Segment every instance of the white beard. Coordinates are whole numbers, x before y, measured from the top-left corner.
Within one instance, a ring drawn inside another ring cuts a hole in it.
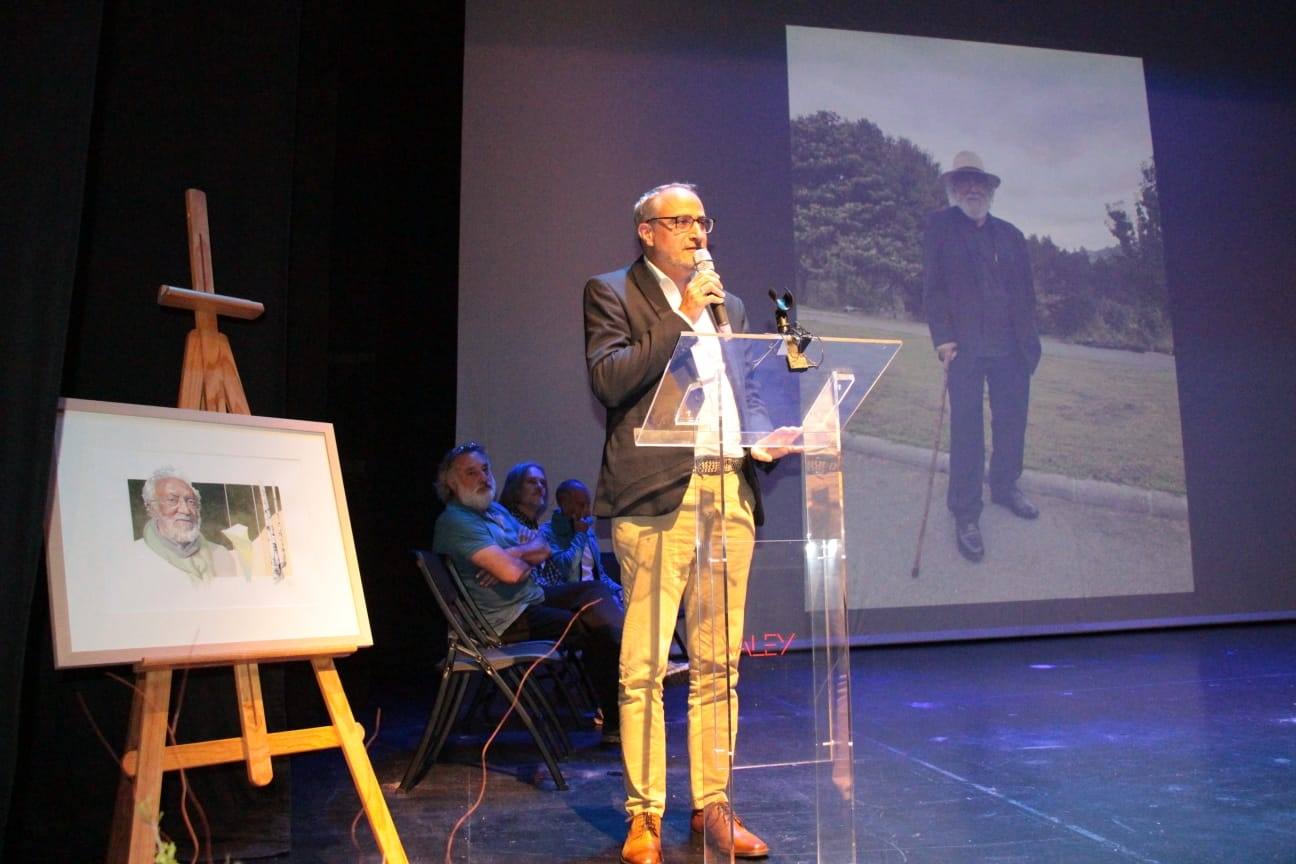
[[[490,487],[487,491],[475,492],[464,491],[456,492],[456,496],[463,505],[478,512],[485,512],[494,500],[494,488]]]
[[[949,203],[957,208],[973,221],[978,222],[988,216],[994,197],[994,193],[992,189],[985,193],[983,202],[973,203],[951,190],[948,196]]]
[[[193,522],[179,520],[177,517],[169,517],[157,516],[155,520],[158,535],[167,540],[180,546],[186,546],[192,543],[199,537],[201,529],[201,517],[195,517]]]
[[[989,208],[984,205],[972,205],[961,201],[955,204],[968,218],[975,222],[979,222],[987,216],[989,212]]]

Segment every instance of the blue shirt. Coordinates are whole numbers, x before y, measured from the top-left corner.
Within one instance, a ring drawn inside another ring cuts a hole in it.
[[[498,503],[494,503],[483,513],[468,508],[456,501],[451,501],[436,522],[434,533],[434,551],[448,557],[459,574],[467,593],[476,604],[483,616],[497,634],[501,634],[529,605],[544,601],[544,591],[529,574],[516,584],[499,583],[483,588],[476,579],[480,569],[469,560],[476,552],[493,545],[505,549],[520,544],[523,526]]]
[[[601,551],[596,537],[592,529],[576,533],[571,519],[556,511],[550,521],[541,526],[541,531],[550,546],[551,556],[546,562],[547,566],[536,569],[536,578],[546,587],[579,582],[584,579],[584,557],[588,552],[592,571],[591,579],[602,582],[610,591],[618,607],[624,609],[623,587],[608,576],[601,565]]]

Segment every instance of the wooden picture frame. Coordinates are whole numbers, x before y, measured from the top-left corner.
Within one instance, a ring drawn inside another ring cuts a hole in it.
[[[47,565],[56,666],[60,668],[116,663],[173,664],[246,662],[247,658],[298,657],[348,653],[372,643],[332,425],[326,423],[72,399],[60,400],[47,519]]]

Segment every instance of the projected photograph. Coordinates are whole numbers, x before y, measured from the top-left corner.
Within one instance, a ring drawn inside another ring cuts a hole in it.
[[[799,324],[819,335],[902,339],[905,345],[847,429],[846,456],[850,606],[856,609],[1189,592],[1193,590],[1177,383],[1162,250],[1160,209],[1142,63],[1135,58],[816,28],[788,27],[787,44]],[[924,541],[919,542],[929,481],[932,489]]]

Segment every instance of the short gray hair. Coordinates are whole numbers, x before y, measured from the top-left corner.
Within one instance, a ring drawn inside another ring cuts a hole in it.
[[[647,210],[649,202],[657,196],[672,188],[679,188],[697,194],[698,188],[695,184],[685,182],[670,182],[652,188],[645,192],[636,201],[633,208],[634,229],[638,240],[637,226],[651,217]]]
[[[163,479],[177,479],[186,484],[194,492],[194,496],[201,506],[201,493],[186,477],[171,466],[165,466],[155,470],[145,482],[141,493],[141,497],[146,506],[156,501],[156,484]]]

